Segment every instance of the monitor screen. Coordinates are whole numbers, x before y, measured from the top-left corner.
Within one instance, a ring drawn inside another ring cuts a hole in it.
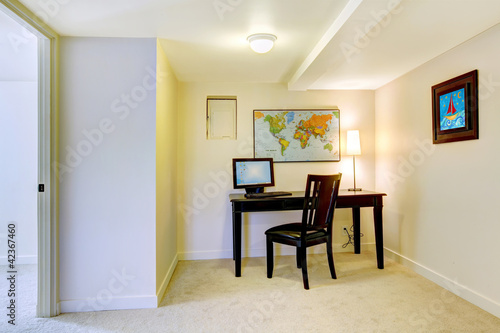
[[[233,184],[235,189],[244,188],[247,193],[256,192],[263,192],[263,187],[274,186],[274,175],[273,162],[272,158],[238,158],[233,160]]]

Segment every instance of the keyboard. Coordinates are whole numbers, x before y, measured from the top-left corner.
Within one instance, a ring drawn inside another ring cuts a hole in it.
[[[283,196],[292,195],[292,193],[291,192],[281,191],[270,191],[272,192],[254,193],[248,193],[244,195],[247,198],[263,198],[272,197]]]

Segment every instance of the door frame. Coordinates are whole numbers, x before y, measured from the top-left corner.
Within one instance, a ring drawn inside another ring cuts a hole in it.
[[[36,313],[37,317],[52,317],[60,314],[59,295],[59,212],[58,201],[59,185],[57,164],[58,160],[58,117],[59,113],[58,78],[59,38],[58,34],[20,2],[16,0],[0,0],[0,9],[38,37],[38,140],[38,178],[39,184],[44,184],[44,192],[38,192],[38,267],[37,306]]]

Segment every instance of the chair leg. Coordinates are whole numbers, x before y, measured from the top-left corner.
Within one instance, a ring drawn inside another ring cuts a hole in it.
[[[304,288],[307,290],[309,289],[308,277],[307,268],[307,258],[306,247],[304,246],[305,247],[300,247],[300,251],[301,263],[302,272]]]
[[[301,269],[301,256],[299,248],[300,247],[296,247],[296,262],[297,268]]]
[[[327,241],[327,253],[329,266],[332,279],[336,279],[337,278],[336,275],[334,264],[332,247],[331,238]]]
[[[270,236],[266,236],[266,246],[267,266],[267,276],[268,278],[272,278],[273,272],[274,263],[273,244],[272,240]]]

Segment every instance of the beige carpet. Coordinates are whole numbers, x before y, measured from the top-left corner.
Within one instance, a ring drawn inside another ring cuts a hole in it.
[[[6,331],[5,318],[0,324],[0,332],[229,332],[500,332],[500,319],[484,311],[390,260],[386,260],[386,268],[378,271],[374,254],[368,252],[361,255],[334,253],[338,279],[331,280],[325,255],[309,255],[310,291],[303,290],[300,270],[295,269],[295,257],[277,257],[273,279],[266,279],[265,258],[243,259],[242,278],[234,278],[233,260],[181,261],[178,266],[159,309],[112,311],[66,314],[50,319],[34,318],[34,310],[25,312],[19,319],[17,327]]]

